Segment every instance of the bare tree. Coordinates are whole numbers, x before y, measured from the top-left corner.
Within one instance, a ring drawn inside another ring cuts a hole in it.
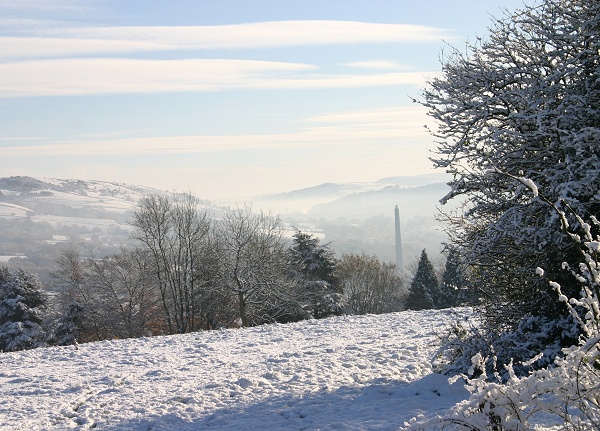
[[[398,311],[402,309],[404,297],[407,295],[404,281],[399,274],[395,264],[383,262],[373,256],[350,254],[344,254],[338,262],[336,273],[343,291],[346,305],[353,314],[379,314],[389,312]]]
[[[81,257],[78,251],[73,246],[62,250],[56,261],[56,268],[50,275],[61,284],[62,290],[73,290],[78,291],[85,280],[85,268]]]
[[[259,323],[273,316],[282,305],[286,291],[285,286],[291,281],[285,275],[287,266],[286,257],[286,243],[280,218],[264,213],[254,214],[249,206],[228,209],[216,227],[215,233],[217,254],[221,273],[221,282],[226,289],[237,297],[240,318],[243,327]]]
[[[200,293],[203,281],[200,276],[203,256],[207,253],[211,222],[207,212],[199,208],[199,200],[191,194],[181,194],[172,196],[158,195],[154,194],[144,197],[135,209],[132,224],[135,229],[133,237],[141,242],[149,251],[153,265],[154,278],[159,290],[168,328],[171,333],[184,333],[198,329],[201,323],[197,297]]]
[[[118,254],[100,259],[82,259],[74,249],[67,249],[57,260],[57,269],[53,274],[56,279],[63,282],[66,286],[60,293],[60,307],[62,311],[61,319],[76,312],[77,328],[73,328],[78,342],[117,338],[137,337],[153,333],[165,333],[158,293],[154,286],[150,271],[151,265],[147,251],[138,248],[130,250],[121,250]]]
[[[59,300],[57,307],[64,316],[77,309],[79,326],[75,329],[77,341],[84,342],[108,338],[103,328],[103,316],[99,309],[94,296],[86,284],[89,274],[89,269],[86,259],[82,258],[76,248],[70,247],[61,252],[56,261],[56,268],[52,273],[52,277],[60,283],[61,289],[58,296]]]
[[[89,273],[86,289],[89,297],[93,297],[94,313],[101,317],[102,326],[107,338],[123,338],[138,337],[158,332],[164,332],[159,322],[161,315],[158,295],[151,282],[150,262],[147,251],[140,249],[123,250],[118,254],[98,260],[92,260],[88,261]]]

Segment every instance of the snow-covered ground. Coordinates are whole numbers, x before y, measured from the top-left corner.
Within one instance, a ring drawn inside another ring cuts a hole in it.
[[[276,324],[242,329],[211,331],[183,335],[100,342],[67,347],[38,349],[22,352],[0,354],[0,430],[56,430],[83,429],[144,431],[175,430],[397,430],[414,416],[439,413],[469,396],[461,383],[450,385],[444,376],[432,373],[430,360],[439,342],[438,334],[446,324],[459,318],[466,310],[405,312],[374,316],[347,316],[282,325]]]

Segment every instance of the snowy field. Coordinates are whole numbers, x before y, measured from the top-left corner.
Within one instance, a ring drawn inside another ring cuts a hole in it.
[[[463,310],[406,312],[375,316],[348,316],[283,325],[277,324],[244,329],[212,331],[182,335],[83,344],[77,347],[46,348],[22,352],[0,354],[0,430],[58,430],[83,429],[143,431],[179,430],[397,430],[414,416],[439,413],[469,396],[460,383],[449,385],[445,377],[432,373],[430,360],[439,342],[438,333],[446,324],[459,318]]]

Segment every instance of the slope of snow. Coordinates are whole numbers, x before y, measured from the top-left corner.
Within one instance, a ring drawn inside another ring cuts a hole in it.
[[[29,197],[22,196],[23,202],[50,202],[54,205],[64,205],[76,208],[83,208],[98,209],[111,212],[124,212],[130,210],[146,193],[155,193],[158,191],[147,187],[92,180],[90,181],[49,178],[43,178],[43,180],[31,179],[33,181],[38,181],[38,190]]]
[[[396,430],[415,415],[429,415],[446,409],[469,396],[461,383],[450,385],[445,377],[432,373],[430,360],[438,342],[438,331],[469,311],[458,310],[406,312],[375,316],[348,316],[283,325],[277,324],[241,329],[204,332],[182,335],[90,343],[75,347],[47,348],[21,352],[0,354],[0,430],[59,430],[84,429],[145,431],[218,429],[229,430]]]
[[[55,227],[76,225],[91,228],[98,228],[104,230],[108,228],[127,228],[122,221],[133,208],[145,194],[165,192],[143,186],[122,184],[103,181],[86,181],[71,179],[44,178],[40,179],[29,177],[2,177],[0,181],[0,218],[12,219],[27,218],[34,222],[46,222]]]
[[[32,211],[22,206],[14,204],[4,202],[0,202],[0,217],[8,218],[21,217],[27,217],[27,215],[32,213]]]

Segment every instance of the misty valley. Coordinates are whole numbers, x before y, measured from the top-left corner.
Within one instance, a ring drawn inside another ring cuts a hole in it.
[[[441,249],[446,237],[435,217],[439,206],[438,200],[448,192],[444,174],[423,176],[391,178],[372,183],[331,184],[275,195],[247,198],[254,210],[278,214],[291,233],[294,228],[316,235],[323,243],[330,243],[335,254],[360,254],[373,255],[386,262],[395,262],[394,229],[394,206],[398,204],[400,212],[404,261],[408,269],[414,267],[422,250],[426,249],[434,263],[442,264]],[[100,258],[116,253],[120,248],[130,244],[132,210],[144,195],[167,192],[147,187],[98,181],[39,179],[27,177],[0,178],[0,230],[3,240],[0,244],[0,265],[15,269],[20,268],[36,273],[43,285],[52,286],[55,281],[51,276],[57,259],[65,248],[75,247],[83,257]],[[201,200],[201,206],[218,217],[224,208],[239,205],[239,202],[214,202]]]

